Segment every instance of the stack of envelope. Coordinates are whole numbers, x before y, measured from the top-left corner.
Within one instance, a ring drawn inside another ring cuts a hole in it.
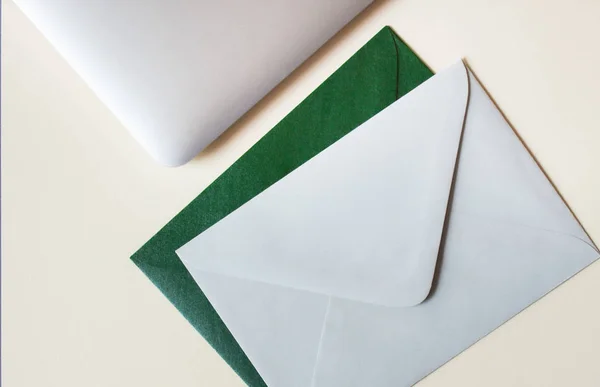
[[[600,253],[468,67],[461,61],[434,75],[389,28],[384,28],[284,119],[140,249],[131,258],[249,386],[293,387],[372,386],[411,386],[595,260]]]

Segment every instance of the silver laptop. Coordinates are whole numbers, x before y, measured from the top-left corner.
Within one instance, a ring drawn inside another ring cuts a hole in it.
[[[186,163],[221,134],[373,0],[68,0],[15,0],[18,5],[154,159],[162,164],[174,166]]]

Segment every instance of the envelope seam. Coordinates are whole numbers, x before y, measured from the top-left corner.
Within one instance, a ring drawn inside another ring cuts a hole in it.
[[[333,296],[329,296],[327,305],[323,321],[320,335],[319,342],[316,355],[315,360],[310,386],[314,387],[316,378],[318,364],[320,359],[322,346],[325,334],[327,320],[330,312],[332,300]]]
[[[600,250],[590,243],[584,239],[578,236],[565,232],[533,226],[522,223],[511,221],[506,219],[496,218],[488,216],[480,215],[466,211],[457,210],[456,213],[480,219],[491,222],[496,222],[504,224],[510,225],[536,230],[542,231],[555,234],[561,236],[575,239],[585,244],[591,248],[596,253],[600,254]]]
[[[434,269],[432,275],[431,282],[427,294],[421,302],[425,302],[435,291],[437,287],[437,282],[443,259],[446,240],[452,214],[452,209],[454,198],[454,194],[456,186],[456,181],[458,174],[461,153],[470,103],[471,91],[471,82],[469,70],[465,63],[461,60],[463,64],[465,72],[467,92],[465,102],[463,118],[454,162],[454,166],[446,204],[445,213],[442,225],[442,230],[440,236]]]

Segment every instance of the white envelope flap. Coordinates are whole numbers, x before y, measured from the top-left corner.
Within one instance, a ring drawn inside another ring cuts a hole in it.
[[[427,81],[201,234],[177,251],[190,272],[203,272],[256,281],[343,298],[389,306],[411,306],[422,302],[429,293],[435,269],[469,96],[468,76],[464,64],[460,62]]]

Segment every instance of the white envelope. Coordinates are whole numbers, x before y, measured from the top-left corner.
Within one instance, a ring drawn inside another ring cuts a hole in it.
[[[471,72],[460,62],[439,73],[179,249],[177,253],[268,386],[294,387],[405,386],[415,383],[598,258],[599,252]]]

